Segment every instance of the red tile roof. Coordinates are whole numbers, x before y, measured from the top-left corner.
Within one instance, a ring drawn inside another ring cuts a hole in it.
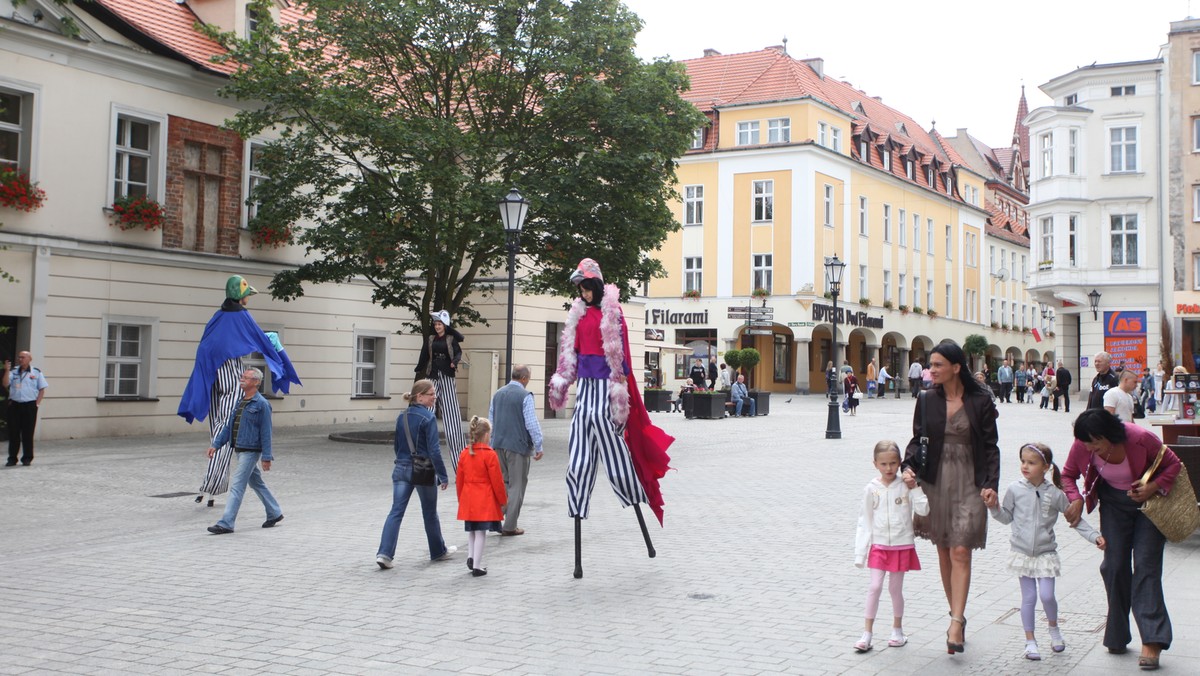
[[[183,60],[191,63],[196,67],[216,73],[230,74],[238,67],[233,63],[216,64],[211,61],[211,57],[226,52],[221,46],[195,29],[199,20],[188,6],[171,0],[94,0],[127,25]]]

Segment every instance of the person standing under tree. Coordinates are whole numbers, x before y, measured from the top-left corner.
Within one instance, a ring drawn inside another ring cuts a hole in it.
[[[517,526],[527,485],[531,457],[535,462],[543,458],[543,434],[536,416],[533,393],[527,390],[531,375],[530,367],[519,364],[513,367],[510,382],[493,395],[487,416],[495,427],[490,441],[498,456],[508,497],[501,534],[505,536],[516,536],[524,534],[524,530]]]
[[[432,320],[432,332],[427,336],[425,348],[421,352],[415,371],[419,378],[428,378],[434,382],[437,397],[436,412],[440,414],[451,461],[452,473],[456,472],[459,455],[465,448],[461,407],[459,403],[456,386],[457,367],[461,361],[464,338],[461,333],[451,327],[449,314],[445,309],[431,314]]]

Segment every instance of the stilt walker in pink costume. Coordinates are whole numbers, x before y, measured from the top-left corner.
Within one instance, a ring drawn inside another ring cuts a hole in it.
[[[549,399],[553,410],[563,409],[570,384],[577,383],[576,402],[569,435],[569,458],[566,478],[568,493],[568,513],[575,521],[575,578],[582,578],[581,547],[581,522],[588,516],[599,460],[603,460],[610,484],[623,506],[633,506],[651,559],[656,555],[639,503],[647,503],[662,525],[664,504],[658,482],[667,472],[669,459],[666,450],[675,439],[651,424],[632,373],[627,327],[619,303],[618,287],[604,284],[599,264],[585,257],[570,278],[581,292],[570,308],[561,340],[557,371],[551,378]]]

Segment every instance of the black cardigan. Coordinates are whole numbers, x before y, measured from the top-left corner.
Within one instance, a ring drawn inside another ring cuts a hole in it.
[[[918,399],[913,418],[913,435],[906,449],[903,467],[913,469],[921,480],[936,485],[945,434],[947,404],[942,388],[924,391]],[[992,399],[986,393],[972,394],[964,393],[963,403],[970,425],[976,487],[998,489],[1000,465],[996,420],[998,412]],[[921,471],[916,467],[915,456],[920,443],[922,407],[928,402],[927,433],[930,441],[926,466]]]

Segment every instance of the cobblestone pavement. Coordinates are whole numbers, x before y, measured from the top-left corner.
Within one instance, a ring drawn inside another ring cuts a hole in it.
[[[1064,572],[1057,589],[1068,650],[1032,664],[1023,660],[1017,581],[1004,571],[1008,532],[991,521],[988,548],[976,554],[966,653],[950,657],[943,652],[947,618],[934,549],[919,540],[918,550],[925,567],[906,579],[908,646],[855,655],[868,574],[851,564],[860,489],[873,475],[870,450],[880,437],[904,441],[911,419],[912,399],[865,401],[856,417],[842,417],[843,440],[824,439],[827,407],[818,396],[774,396],[769,416],[752,419],[684,420],[681,414],[654,414],[655,421],[678,439],[672,450],[674,470],[665,480],[666,528],[651,527],[658,558],[648,560],[632,510],[622,510],[602,477],[584,526],[584,579],[572,579],[572,522],[566,517],[564,481],[567,420],[545,420],[548,455],[533,466],[521,538],[488,537],[486,577],[472,578],[463,567],[465,539],[451,489],[438,505],[447,542],[461,547],[451,562],[429,563],[415,498],[401,532],[395,570],[382,571],[373,563],[382,522],[390,504],[391,448],[329,442],[327,426],[278,430],[275,465],[266,477],[288,517],[276,529],[263,530],[261,503],[247,495],[235,534],[217,537],[204,532],[221,511],[192,502],[204,468],[205,439],[195,428],[173,437],[41,442],[34,466],[0,471],[0,673],[223,673],[713,674],[1034,673],[1104,674],[1136,671],[1137,643],[1126,656],[1109,656],[1099,644],[1104,615],[1098,551],[1059,523],[1059,540]],[[1200,654],[1199,536],[1167,550],[1165,577],[1176,642],[1163,659],[1165,672],[1193,673]],[[1026,440],[1042,440],[1065,458],[1071,416],[1014,403],[1001,405],[1002,488],[1018,476],[1016,448]],[[892,607],[885,593],[878,622],[885,636]]]

